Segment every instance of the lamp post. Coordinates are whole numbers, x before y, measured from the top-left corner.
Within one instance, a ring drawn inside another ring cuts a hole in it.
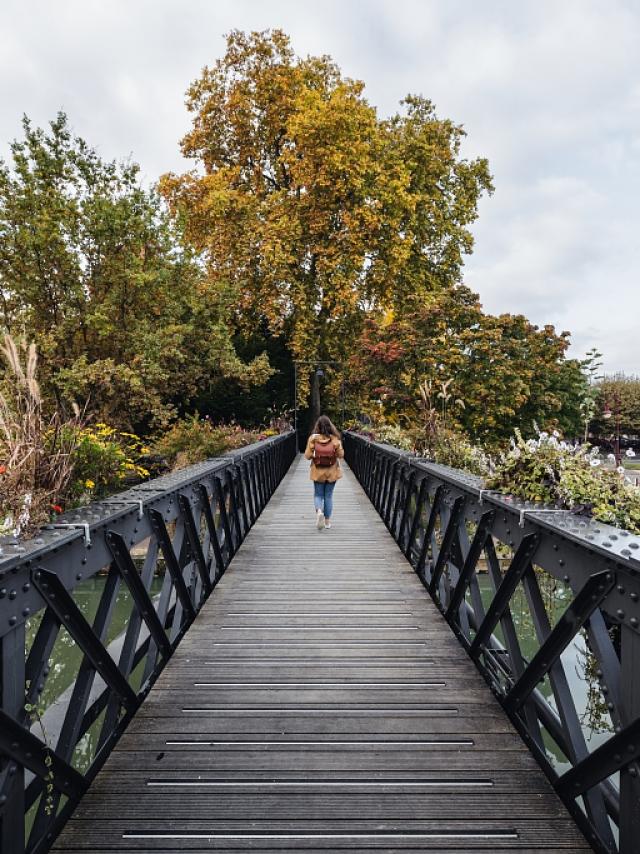
[[[316,368],[314,372],[319,379],[325,376],[324,368],[327,366],[338,366],[343,364],[342,362],[327,360],[294,360],[294,428],[297,435],[298,431],[298,402],[297,393],[298,371],[298,366],[307,366]],[[344,394],[344,377],[341,382],[342,414],[343,422],[344,420],[345,401]]]
[[[609,406],[609,402],[605,400],[605,408],[603,412],[603,418],[608,421],[614,416],[614,452],[616,465],[618,468],[621,464],[620,436],[621,414],[620,399],[618,393],[613,391],[613,412]]]

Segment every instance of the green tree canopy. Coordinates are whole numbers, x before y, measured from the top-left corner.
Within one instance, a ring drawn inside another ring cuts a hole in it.
[[[35,340],[41,355],[41,382],[60,404],[69,398],[88,403],[91,410],[113,423],[126,425],[163,421],[172,410],[172,402],[186,402],[208,386],[211,377],[232,376],[248,383],[265,380],[269,369],[263,356],[246,365],[239,360],[231,342],[228,320],[232,313],[231,292],[220,285],[213,301],[192,251],[184,246],[177,226],[168,215],[159,196],[140,187],[137,164],[106,162],[85,141],[73,137],[65,115],[60,113],[45,132],[24,119],[24,139],[12,143],[12,165],[0,162],[0,310],[6,332]]]
[[[591,427],[595,436],[609,437],[615,432],[617,420],[621,434],[633,436],[640,436],[640,377],[620,373],[603,377],[598,382],[596,388],[598,393],[594,423]],[[604,417],[605,412],[609,412],[609,418]]]
[[[365,326],[358,349],[351,358],[349,368],[352,401],[362,412],[372,408],[372,401],[377,400],[386,418],[402,422],[415,421],[420,403],[417,387],[426,379],[438,386],[449,381],[448,394],[464,403],[449,411],[449,422],[488,446],[508,440],[517,425],[530,430],[534,421],[544,425],[556,424],[568,435],[578,435],[581,429],[579,407],[582,384],[579,362],[564,359],[568,341],[568,333],[557,334],[551,326],[538,328],[521,315],[490,316],[483,312],[477,296],[463,285],[433,292],[400,315],[390,310],[383,318],[370,317]]]

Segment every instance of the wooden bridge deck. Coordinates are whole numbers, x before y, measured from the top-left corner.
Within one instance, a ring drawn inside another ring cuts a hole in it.
[[[306,462],[298,459],[243,545],[225,575],[56,843],[55,851],[152,851],[219,850],[276,852],[283,850],[468,852],[472,851],[571,852],[591,850],[428,596],[350,472],[337,486],[334,529],[316,531]]]

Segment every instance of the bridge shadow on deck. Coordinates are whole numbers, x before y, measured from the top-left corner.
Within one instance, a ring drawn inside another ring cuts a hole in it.
[[[298,457],[253,529],[56,843],[54,851],[250,851],[311,850],[468,852],[472,851],[571,852],[591,850],[348,469],[335,492],[334,528],[316,531],[307,463]]]

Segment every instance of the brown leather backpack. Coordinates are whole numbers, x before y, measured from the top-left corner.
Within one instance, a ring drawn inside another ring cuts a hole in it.
[[[322,443],[316,440],[314,443],[313,457],[313,461],[316,467],[331,467],[336,463],[337,457],[336,447],[333,441],[326,442]]]

